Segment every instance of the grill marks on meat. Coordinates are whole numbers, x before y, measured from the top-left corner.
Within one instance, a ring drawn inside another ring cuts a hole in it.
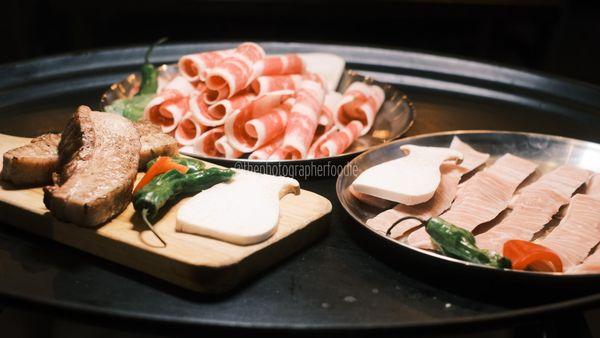
[[[46,184],[51,181],[52,172],[57,171],[59,167],[58,152],[57,148],[60,141],[60,135],[56,134],[46,134],[33,139],[29,144],[7,151],[3,156],[3,165],[1,175],[2,179],[8,181],[17,186],[38,185]]]
[[[61,134],[45,134],[32,140],[29,144],[5,152],[1,178],[18,186],[37,186],[52,183],[52,173],[59,171],[60,167],[58,152],[58,146],[61,138]],[[148,119],[133,123],[140,136],[141,146],[139,160],[139,169],[143,170],[148,162],[157,156],[173,156],[178,154],[178,145],[175,139],[171,136],[162,132],[159,126],[152,124]],[[75,143],[64,146],[77,148]]]
[[[471,231],[481,224],[491,221],[507,208],[515,190],[524,180],[534,172],[537,166],[529,161],[510,154],[506,154],[501,157],[490,167],[475,174],[459,191],[449,211],[439,216],[457,226]],[[409,235],[408,240],[410,245],[428,249],[432,248],[430,238],[423,227]]]
[[[140,136],[130,121],[118,115],[91,111],[87,106],[80,106],[66,127],[59,145],[59,157],[62,168],[56,180],[57,185],[44,187],[44,204],[57,218],[83,226],[94,226],[104,223],[125,209],[131,198],[131,192],[137,172],[140,150]]]
[[[535,234],[545,226],[559,210],[561,206],[568,203],[571,196],[580,186],[584,184],[591,174],[589,171],[568,165],[563,165],[543,176],[539,180],[524,188],[517,196],[510,214],[498,224],[485,233],[476,236],[478,247],[502,253],[503,243],[511,239],[531,240]]]

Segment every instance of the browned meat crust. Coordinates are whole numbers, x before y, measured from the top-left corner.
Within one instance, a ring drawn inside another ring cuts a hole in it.
[[[10,150],[3,154],[3,165],[1,174],[1,178],[14,184],[19,186],[30,185],[38,185],[47,184],[51,179],[52,172],[57,171],[59,167],[58,154],[57,148],[60,141],[60,135],[56,134],[45,134],[34,139],[27,145]]]
[[[145,170],[145,165],[151,160],[159,156],[174,156],[178,154],[178,145],[175,139],[171,136],[162,132],[159,126],[153,124],[148,120],[143,120],[135,123],[133,123],[141,136],[140,140],[141,144],[139,167],[141,170]]]
[[[123,211],[129,203],[139,161],[140,139],[138,132],[130,121],[116,114],[96,112],[85,106],[80,106],[66,127],[58,147],[61,169],[56,180],[57,185],[44,187],[44,204],[57,218],[83,226],[91,227],[104,223]]]
[[[30,144],[10,150],[4,154],[1,178],[18,186],[38,186],[52,183],[52,173],[59,170],[58,147],[61,138],[60,134],[46,134],[32,140]],[[143,170],[147,162],[158,156],[174,156],[178,154],[178,145],[175,139],[171,136],[162,132],[159,127],[146,120],[146,121],[135,122],[134,125],[140,135],[141,148],[140,153],[139,168]]]

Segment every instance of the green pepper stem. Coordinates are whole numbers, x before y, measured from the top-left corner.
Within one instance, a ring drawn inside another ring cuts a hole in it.
[[[145,59],[145,64],[149,64],[150,63],[149,60],[151,54],[155,46],[159,45],[163,43],[169,38],[165,37],[162,37],[164,38],[161,38],[150,46],[147,51],[146,50],[144,61]]]
[[[414,216],[409,216],[401,218],[392,224],[388,229],[386,233],[386,236],[390,236],[392,231],[396,226],[404,221],[412,219],[420,221],[421,223],[425,223],[428,221]]]
[[[147,217],[148,209],[143,209],[142,212],[142,218],[145,223],[147,226],[154,234],[164,245],[166,248],[167,244],[163,239],[156,231],[153,226],[148,220]]]

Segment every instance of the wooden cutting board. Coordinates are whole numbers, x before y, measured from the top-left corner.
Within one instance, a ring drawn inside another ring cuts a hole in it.
[[[326,215],[330,213],[332,206],[328,199],[303,189],[299,195],[287,195],[281,200],[279,224],[276,233],[266,241],[255,245],[241,246],[208,238],[174,231],[176,213],[183,200],[172,207],[154,226],[168,243],[166,248],[160,247],[160,243],[144,225],[131,204],[122,214],[108,223],[93,229],[79,227],[73,224],[62,222],[53,217],[43,204],[43,192],[41,188],[17,189],[6,182],[0,180],[0,223],[10,225],[54,240],[154,276],[185,288],[206,293],[217,293],[229,290],[317,239],[326,232],[328,224]],[[28,143],[29,139],[0,134],[0,153]],[[235,213],[235,204],[230,209]]]

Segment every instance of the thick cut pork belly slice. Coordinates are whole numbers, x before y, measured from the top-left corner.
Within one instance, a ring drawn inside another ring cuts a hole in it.
[[[58,150],[58,145],[60,141],[60,134],[46,134],[31,140],[29,144],[7,151],[3,156],[3,164],[0,176],[2,179],[10,182],[18,186],[39,185],[51,182],[52,173],[58,170],[59,166]]]
[[[489,157],[489,154],[482,153],[475,150],[465,143],[461,141],[458,137],[454,137],[450,146],[451,149],[460,151],[463,155],[463,160],[460,165],[450,164],[444,164],[440,167],[441,173],[441,179],[440,184],[433,197],[427,202],[412,206],[408,206],[400,204],[393,208],[382,212],[373,218],[367,221],[367,225],[371,228],[382,233],[386,233],[389,228],[401,218],[409,216],[418,217],[424,219],[437,216],[449,208],[456,195],[461,177],[465,174],[479,167],[485,163]],[[407,220],[395,226],[391,234],[392,238],[398,238],[421,223],[415,220]]]
[[[44,204],[58,219],[74,223],[78,225],[92,227],[106,222],[124,210],[131,200],[132,190],[137,171],[141,147],[139,134],[133,124],[124,117],[110,113],[96,112],[85,106],[80,106],[64,130],[58,149],[59,156],[62,166],[55,185],[44,187]]]
[[[564,270],[568,270],[580,263],[585,259],[593,248],[600,240],[600,198],[591,195],[577,194],[572,198],[567,210],[565,218],[543,239],[535,242],[549,248],[558,254],[561,258]]]
[[[568,203],[571,196],[578,188],[586,182],[590,175],[589,171],[568,165],[563,165],[544,175],[539,180],[524,188],[520,191],[513,205],[512,212],[503,220],[488,231],[475,237],[479,247],[498,252],[502,252],[503,243],[510,239],[531,240],[536,232],[540,231],[551,219],[559,211],[560,207]]]
[[[519,185],[536,170],[537,164],[510,154],[505,154],[496,161],[492,166],[476,174],[470,179],[465,184],[459,191],[449,211],[439,216],[445,220],[459,227],[471,231],[481,224],[491,221],[507,208],[512,196]],[[430,238],[425,229],[421,228],[409,235],[408,244],[427,249],[432,249]]]
[[[52,174],[58,171],[60,167],[58,152],[58,145],[61,139],[61,134],[45,134],[34,139],[28,144],[8,151],[4,154],[1,178],[18,186],[48,185],[52,183]],[[161,128],[147,120],[143,120],[133,123],[140,136],[141,147],[139,158],[139,169],[144,170],[147,162],[159,156],[174,156],[178,154],[178,145],[175,139],[171,136],[162,132]]]

